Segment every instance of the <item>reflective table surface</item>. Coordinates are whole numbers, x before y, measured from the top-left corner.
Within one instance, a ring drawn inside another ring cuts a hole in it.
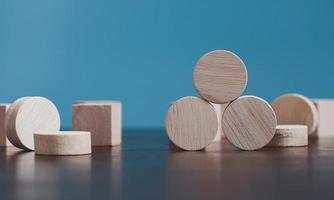
[[[0,199],[76,199],[80,200],[89,199],[208,199],[258,199],[334,199],[334,139],[318,140],[310,140],[309,147],[291,148],[267,148],[257,151],[241,151],[230,145],[226,140],[214,143],[203,151],[189,152],[170,150],[168,140],[164,130],[124,130],[123,135],[123,142],[122,146],[110,148],[106,147],[95,147],[91,155],[77,156],[38,156],[31,152],[23,152],[13,147],[0,149]]]

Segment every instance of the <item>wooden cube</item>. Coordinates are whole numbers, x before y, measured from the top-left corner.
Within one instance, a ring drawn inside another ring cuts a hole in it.
[[[92,139],[92,146],[113,146],[120,145],[121,143],[122,122],[121,117],[122,113],[121,109],[121,102],[115,101],[80,101],[72,105],[72,129],[76,131],[90,131]]]
[[[317,128],[315,132],[315,136],[319,138],[323,138],[334,137],[334,99],[314,99],[313,101],[317,108],[318,112],[318,124]]]
[[[5,128],[5,121],[6,113],[10,105],[11,104],[0,104],[0,146],[12,146],[12,145],[7,138]]]

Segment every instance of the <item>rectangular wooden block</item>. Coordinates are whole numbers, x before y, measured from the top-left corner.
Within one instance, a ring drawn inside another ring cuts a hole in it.
[[[334,99],[314,99],[313,101],[315,104],[317,108],[318,112],[318,124],[317,128],[315,132],[315,136],[319,138],[323,138],[334,137]]]
[[[216,104],[212,103],[212,104],[214,107],[217,115],[218,121],[218,129],[216,137],[214,140],[215,141],[220,141],[222,137],[225,137],[222,129],[222,116],[224,111],[228,104],[229,103],[223,104]]]
[[[73,104],[72,107],[72,129],[76,131],[90,131],[92,139],[92,146],[115,146],[121,144],[122,126],[122,109],[121,102],[115,101],[81,101]]]
[[[12,146],[12,145],[7,138],[5,130],[5,122],[6,112],[10,105],[11,104],[0,104],[0,146]]]

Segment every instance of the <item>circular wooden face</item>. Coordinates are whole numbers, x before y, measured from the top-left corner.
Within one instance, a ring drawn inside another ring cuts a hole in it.
[[[295,147],[304,146],[308,145],[308,129],[306,125],[278,125],[276,129],[276,132],[273,138],[267,146],[274,147]]]
[[[214,139],[217,133],[218,127],[218,122],[216,113],[212,105],[204,100],[197,97],[184,97],[175,102],[172,103],[167,113],[166,120],[166,128],[169,139],[177,146],[185,150],[199,150],[204,148],[210,144]]]
[[[17,147],[23,149],[30,150],[34,150],[34,144],[33,133],[36,131],[58,131],[60,128],[60,117],[57,109],[52,102],[45,98],[41,97],[27,97],[21,99],[14,103],[13,112],[9,117],[9,128],[8,133],[10,140],[14,140],[13,144]]]
[[[8,110],[6,114],[5,130],[8,140],[15,146],[19,148],[24,149],[24,147],[17,136],[15,130],[15,120],[17,112],[20,107],[25,101],[27,99],[31,97],[24,97],[17,99],[8,109]]]
[[[273,101],[272,106],[276,114],[277,118],[278,124],[293,124],[306,125],[310,134],[314,132],[317,126],[318,118],[318,113],[316,107],[311,100],[304,96],[299,94],[288,94],[279,97]]]
[[[34,135],[35,146],[35,150],[36,154],[43,155],[74,155],[91,154],[91,136],[90,132],[82,131],[46,131],[44,132],[36,132]]]
[[[232,144],[241,149],[246,150],[254,150],[259,149],[268,144],[273,137],[275,133],[277,123],[275,114],[273,110],[269,104],[264,100],[260,98],[253,96],[242,96],[234,101],[228,105],[223,114],[222,123],[223,131],[226,137]]]
[[[227,103],[237,98],[242,94],[246,87],[248,78],[247,71],[245,66],[242,60],[236,55],[231,52],[222,50],[217,50],[208,53],[201,57],[197,63],[193,74],[193,78],[194,84],[197,90],[202,97],[207,100],[211,102],[220,104]]]

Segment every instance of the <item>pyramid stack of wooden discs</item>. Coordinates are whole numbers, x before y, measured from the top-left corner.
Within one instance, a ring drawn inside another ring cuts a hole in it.
[[[241,96],[246,87],[248,79],[247,71],[244,63],[238,56],[231,52],[223,50],[217,50],[208,53],[201,57],[197,63],[194,70],[193,79],[195,87],[202,98],[196,97],[184,97],[172,103],[168,110],[166,118],[166,126],[167,134],[171,142],[178,147],[184,150],[201,150],[210,144],[214,139],[217,133],[217,129],[221,128],[228,141],[238,148],[245,150],[256,150],[268,145],[275,135],[277,124],[276,114],[270,104],[261,98],[254,96]],[[305,131],[305,126],[284,126],[278,128],[277,135],[298,134]],[[224,104],[228,103],[221,117],[221,126],[218,128],[218,121],[212,103],[217,104]],[[301,136],[297,142],[292,141],[292,144],[299,145],[305,145],[305,141],[300,141],[305,137]],[[273,141],[272,145],[276,145]]]

